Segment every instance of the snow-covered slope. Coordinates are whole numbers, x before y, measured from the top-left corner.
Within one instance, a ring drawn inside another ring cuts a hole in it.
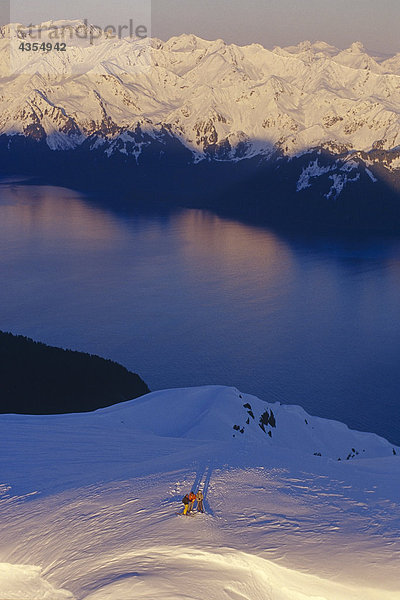
[[[214,386],[163,391],[92,413],[56,416],[1,415],[0,419],[1,477],[0,597],[35,600],[46,599],[118,600],[162,597],[168,600],[198,599],[221,600],[305,600],[395,600],[399,599],[400,515],[399,498],[400,450],[376,435],[351,431],[341,423],[310,416],[299,407],[267,403],[232,388]],[[183,493],[200,487],[204,490],[206,515],[178,517]]]
[[[197,388],[169,390],[151,393],[133,401],[97,411],[96,418],[111,422],[116,419],[122,420],[134,432],[142,433],[147,432],[157,436],[195,440],[229,441],[233,438],[237,438],[237,446],[243,442],[260,444],[264,452],[271,448],[280,448],[302,454],[323,456],[339,460],[359,457],[374,458],[392,455],[396,451],[386,440],[374,434],[352,431],[343,423],[310,416],[301,407],[292,405],[269,404],[253,396],[244,395],[231,388],[214,386]],[[187,411],[181,410],[188,402],[191,408]]]

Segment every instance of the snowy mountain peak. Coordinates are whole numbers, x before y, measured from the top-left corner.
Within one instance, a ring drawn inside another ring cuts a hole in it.
[[[366,53],[365,47],[364,46],[362,42],[358,41],[357,42],[353,42],[349,48],[348,49],[349,52],[354,53]]]
[[[394,447],[385,440],[374,434],[352,431],[343,423],[310,416],[300,406],[282,405],[277,402],[272,404],[261,400],[254,396],[241,393],[235,388],[220,386],[204,386],[206,387],[166,390],[145,395],[130,402],[117,405],[94,412],[92,418],[104,418],[111,421],[121,420],[139,434],[153,435],[168,438],[182,438],[187,440],[225,442],[232,444],[232,448],[256,444],[259,452],[267,452],[273,448],[337,460],[382,457],[400,453],[400,449]]]
[[[206,48],[212,43],[200,37],[193,34],[181,34],[181,35],[172,37],[166,42],[164,44],[164,48],[167,48],[172,51],[177,52],[185,52],[190,51],[196,49],[201,49]]]

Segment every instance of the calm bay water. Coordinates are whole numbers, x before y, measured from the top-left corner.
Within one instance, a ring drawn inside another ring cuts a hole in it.
[[[265,228],[258,228],[221,218],[202,210],[183,210],[160,214],[114,214],[87,200],[77,192],[61,188],[4,183],[0,187],[0,329],[29,336],[47,343],[95,353],[118,361],[140,374],[152,389],[209,384],[231,385],[269,401],[302,405],[310,413],[343,421],[353,428],[374,431],[400,445],[400,240],[299,240],[282,237]]]

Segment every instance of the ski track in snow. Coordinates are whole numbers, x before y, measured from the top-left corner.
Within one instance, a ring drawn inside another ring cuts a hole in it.
[[[1,531],[0,556],[0,600],[122,600],[163,598],[167,600],[302,600],[399,600],[398,574],[400,563],[400,458],[396,456],[339,461],[274,446],[257,426],[260,444],[252,437],[221,441],[226,414],[220,413],[220,421],[212,423],[207,407],[224,400],[225,410],[239,411],[248,399],[255,408],[257,399],[245,395],[238,401],[238,392],[230,388],[208,388],[158,393],[93,414],[52,417],[0,416],[1,472],[0,489]],[[177,410],[183,393],[188,397],[185,405],[199,403],[204,423],[197,422],[197,439],[167,436],[168,427],[178,428],[184,437],[184,421]],[[132,425],[151,406],[151,419],[158,411],[158,403],[169,402],[171,416],[153,427],[163,427],[163,436],[140,431]],[[195,514],[194,518],[177,517],[183,494],[200,486],[204,489],[206,514]],[[329,421],[319,420],[321,427],[328,427]],[[279,413],[274,406],[279,432]]]

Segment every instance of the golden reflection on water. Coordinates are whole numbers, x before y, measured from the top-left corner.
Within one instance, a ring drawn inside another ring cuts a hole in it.
[[[32,235],[37,238],[56,239],[66,242],[74,242],[81,246],[89,244],[92,248],[95,245],[103,246],[107,243],[120,238],[124,233],[124,228],[115,217],[86,203],[80,193],[69,189],[46,186],[8,186],[0,186],[0,206],[1,212],[0,231],[7,232],[11,231],[15,232],[19,231],[21,235]]]
[[[183,249],[183,254],[189,262],[196,261],[204,266],[215,267],[229,272],[253,274],[262,280],[269,280],[282,278],[286,279],[294,269],[294,259],[293,254],[287,245],[279,238],[271,232],[224,219],[210,213],[200,210],[188,210],[181,213],[177,218],[177,229],[184,244]]]
[[[153,244],[155,256],[169,251],[164,246],[166,220],[171,221],[166,228],[172,227],[182,260],[206,272],[217,270],[226,276],[247,273],[250,278],[261,282],[287,278],[294,267],[294,258],[289,246],[271,232],[224,219],[205,211],[188,209],[168,217],[149,219],[132,214],[124,220],[88,202],[83,195],[70,189],[47,186],[8,185],[0,186],[0,207],[1,211],[0,232],[5,235],[11,231],[15,239],[25,237],[35,240],[59,241],[61,245],[100,250],[128,244],[133,235],[137,244],[142,240],[148,245]],[[130,252],[136,253],[131,245]]]

